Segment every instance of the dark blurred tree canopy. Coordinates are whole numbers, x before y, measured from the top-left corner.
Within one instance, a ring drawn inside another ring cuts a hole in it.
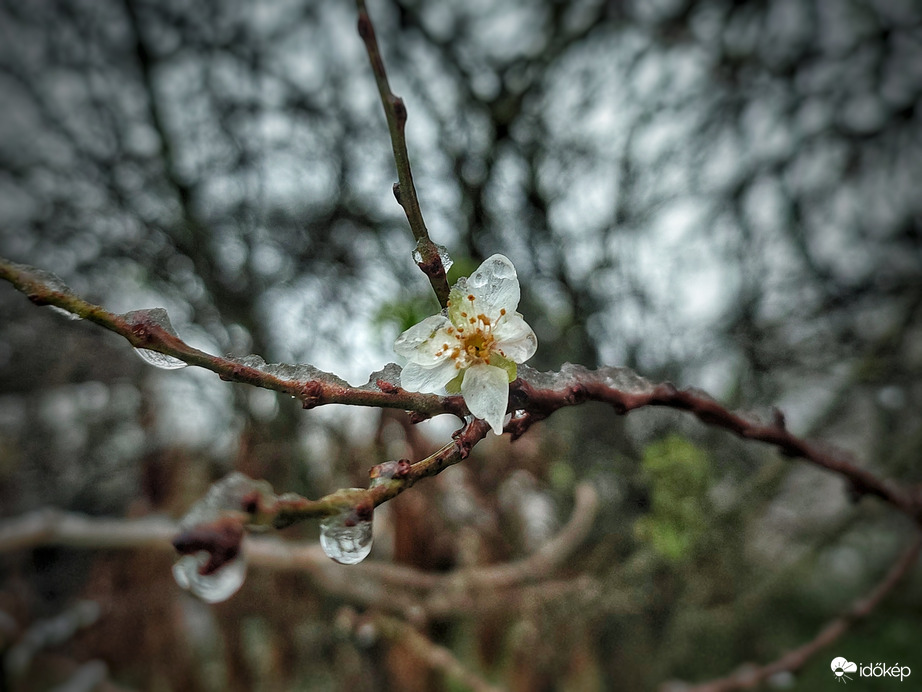
[[[521,310],[539,337],[533,367],[625,365],[650,378],[703,387],[729,406],[783,408],[791,430],[849,448],[865,467],[908,483],[922,481],[922,114],[922,6],[911,0],[785,0],[780,2],[563,0],[369,0],[392,86],[407,104],[409,150],[427,226],[456,262],[452,280],[497,251],[513,259],[523,286]],[[57,273],[81,296],[117,312],[163,305],[182,338],[206,351],[312,364],[358,383],[391,359],[394,336],[438,308],[410,256],[414,244],[392,190],[394,161],[352,3],[332,0],[46,1],[0,4],[0,255]],[[512,689],[646,689],[668,678],[709,679],[794,647],[881,576],[911,524],[869,500],[852,507],[837,478],[659,410],[614,419],[609,408],[592,406],[562,411],[520,441],[490,440],[463,465],[395,500],[388,519],[398,528],[379,555],[429,570],[505,560],[527,553],[564,521],[577,481],[593,482],[603,503],[594,531],[570,567],[603,585],[592,604],[537,600],[523,609],[434,618],[428,636]],[[302,412],[288,397],[221,382],[208,373],[152,371],[119,340],[90,324],[69,323],[4,288],[0,293],[0,510],[7,517],[46,505],[103,516],[162,511],[178,516],[214,478],[234,468],[310,496],[365,482],[368,466],[428,447],[424,437],[395,414],[341,409]],[[405,671],[383,647],[348,639],[336,627],[338,602],[302,576],[262,574],[213,618],[224,648],[201,644],[202,660],[168,666],[191,626],[158,615],[135,651],[115,643],[128,625],[114,614],[73,644],[75,660],[105,659],[112,680],[146,689],[222,689],[294,689],[310,675],[325,689],[391,689],[437,682]],[[44,548],[1,562],[0,610],[26,624],[59,612],[77,597],[111,601],[113,613],[177,600],[167,561],[147,566]],[[921,602],[917,579],[876,627],[855,634],[848,656],[922,666],[909,643],[922,633],[904,613]],[[147,594],[131,608],[104,587],[108,580]],[[829,682],[825,653],[814,679]],[[810,668],[797,683],[813,690]]]

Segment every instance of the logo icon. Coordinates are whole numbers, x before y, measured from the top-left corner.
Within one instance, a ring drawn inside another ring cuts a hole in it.
[[[844,657],[835,657],[831,663],[831,668],[835,676],[837,682],[847,683],[847,681],[853,679],[846,674],[848,673],[856,673],[858,669],[857,663],[847,661]]]

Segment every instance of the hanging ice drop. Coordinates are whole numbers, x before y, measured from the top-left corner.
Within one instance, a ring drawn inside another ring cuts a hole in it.
[[[373,541],[373,524],[371,520],[359,520],[355,518],[355,513],[348,511],[333,516],[327,517],[320,522],[320,544],[325,554],[333,560],[342,564],[350,565],[359,563],[370,553]]]
[[[172,567],[174,578],[178,585],[182,588],[189,591],[202,600],[208,603],[218,603],[227,600],[237,592],[244,582],[246,574],[246,563],[242,555],[227,563],[211,574],[203,575],[199,573],[199,568],[209,561],[209,554],[205,550],[193,555],[186,555],[180,558]]]
[[[137,355],[150,365],[163,369],[170,370],[178,369],[186,367],[186,363],[172,356],[148,349],[140,348],[134,348]]]
[[[143,325],[147,322],[158,326],[171,335],[178,336],[170,321],[168,314],[164,308],[152,308],[141,310],[131,311],[121,316],[131,325]],[[151,365],[162,369],[171,370],[186,367],[186,363],[172,356],[148,349],[140,348],[134,348],[135,352],[146,362]]]

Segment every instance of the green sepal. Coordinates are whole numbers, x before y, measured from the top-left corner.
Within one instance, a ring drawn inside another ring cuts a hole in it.
[[[447,393],[452,395],[456,395],[461,393],[461,384],[464,376],[464,372],[463,370],[458,373],[458,375],[448,382],[445,386]]]
[[[507,373],[508,381],[511,382],[517,378],[517,364],[513,361],[508,359],[497,353],[490,354],[489,365],[501,368]]]

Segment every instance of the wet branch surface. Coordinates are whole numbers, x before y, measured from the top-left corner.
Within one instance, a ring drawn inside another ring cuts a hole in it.
[[[787,429],[783,414],[776,409],[769,423],[730,410],[699,389],[679,389],[671,383],[652,383],[623,368],[588,369],[567,364],[559,373],[541,373],[520,365],[520,377],[510,385],[510,410],[515,413],[505,429],[515,439],[559,409],[592,401],[609,404],[619,416],[644,407],[663,407],[688,412],[707,425],[724,429],[739,437],[773,445],[785,456],[803,459],[845,478],[852,496],[875,495],[918,522],[922,519],[922,493],[918,487],[908,488],[882,478],[851,460],[846,452],[796,436]],[[336,376],[318,371],[313,379],[288,379],[232,358],[212,355],[191,347],[155,321],[115,314],[48,283],[41,271],[0,258],[0,275],[37,305],[55,306],[125,337],[133,347],[153,350],[216,373],[222,380],[248,384],[288,394],[301,400],[304,409],[333,403],[407,410],[415,423],[438,414],[451,414],[463,418],[469,413],[461,396],[443,396],[406,391],[395,384],[385,370],[372,374],[367,384],[356,388]],[[270,524],[282,527],[303,518],[326,516],[349,506],[366,505],[374,508],[421,480],[463,460],[488,431],[486,424],[476,420],[464,426],[447,446],[403,470],[372,489],[315,500],[300,498],[266,510],[273,514]]]
[[[450,289],[446,276],[446,271],[437,247],[430,238],[422,214],[410,166],[405,133],[407,110],[403,100],[391,91],[383,59],[378,45],[373,23],[363,0],[357,0],[358,20],[358,32],[365,45],[387,122],[399,181],[393,187],[395,197],[404,210],[412,232],[417,242],[416,248],[420,256],[418,265],[428,278],[441,306],[446,307]]]
[[[598,586],[590,579],[570,580],[564,585],[546,581],[579,549],[589,533],[598,511],[598,496],[588,484],[576,487],[573,512],[564,527],[532,555],[511,563],[460,568],[447,573],[434,573],[407,566],[371,560],[345,567],[330,560],[317,543],[300,543],[267,536],[249,536],[242,542],[246,559],[252,566],[281,571],[297,571],[307,575],[323,590],[348,602],[419,620],[461,613],[505,608],[522,588],[536,583],[533,590],[522,592],[534,600],[572,595],[575,589],[586,595]],[[179,524],[163,517],[132,519],[99,518],[46,507],[0,523],[0,554],[43,546],[61,546],[90,549],[146,549],[171,554]]]

